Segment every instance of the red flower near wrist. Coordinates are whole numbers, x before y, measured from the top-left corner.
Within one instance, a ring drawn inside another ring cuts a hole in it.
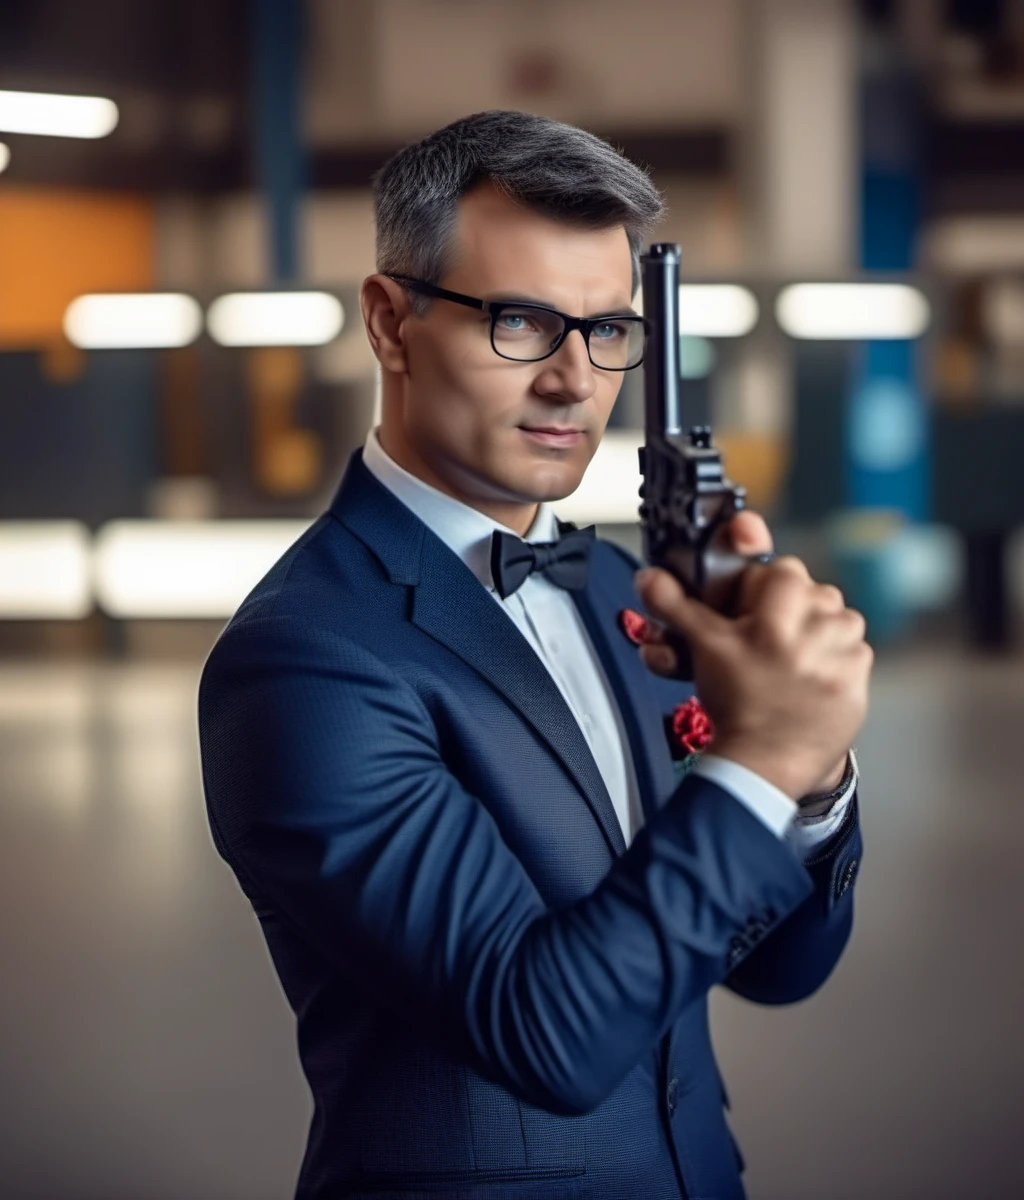
[[[684,758],[690,754],[697,753],[704,749],[712,739],[715,730],[710,718],[698,699],[694,696],[676,706],[667,721],[670,744],[674,758]]]

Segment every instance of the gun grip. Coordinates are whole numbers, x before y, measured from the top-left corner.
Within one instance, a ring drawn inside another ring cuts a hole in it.
[[[734,615],[742,575],[747,568],[753,565],[767,564],[774,560],[775,552],[765,552],[753,555],[742,555],[728,549],[722,549],[713,545],[706,548],[702,564],[703,570],[699,598],[728,617]]]

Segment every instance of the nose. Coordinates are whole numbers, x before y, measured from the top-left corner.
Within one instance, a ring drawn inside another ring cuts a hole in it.
[[[580,330],[572,330],[557,351],[538,365],[542,368],[535,381],[535,388],[540,394],[564,401],[581,402],[590,399],[596,391],[595,369],[590,360],[584,336]]]

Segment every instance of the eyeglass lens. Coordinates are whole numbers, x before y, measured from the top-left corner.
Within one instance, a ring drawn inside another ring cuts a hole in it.
[[[500,356],[519,361],[536,361],[547,356],[562,337],[565,327],[561,316],[541,309],[508,307],[501,310],[493,322],[492,339],[494,349]],[[638,320],[608,318],[591,328],[588,346],[591,360],[597,367],[622,370],[638,364],[642,359],[644,348],[643,324]]]

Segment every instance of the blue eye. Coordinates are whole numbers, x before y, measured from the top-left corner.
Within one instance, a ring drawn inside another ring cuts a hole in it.
[[[517,332],[526,328],[527,322],[527,318],[521,314],[513,313],[507,313],[499,315],[498,324],[510,332]]]
[[[593,327],[591,336],[603,341],[607,341],[621,339],[629,335],[625,324],[611,322],[603,322]]]

